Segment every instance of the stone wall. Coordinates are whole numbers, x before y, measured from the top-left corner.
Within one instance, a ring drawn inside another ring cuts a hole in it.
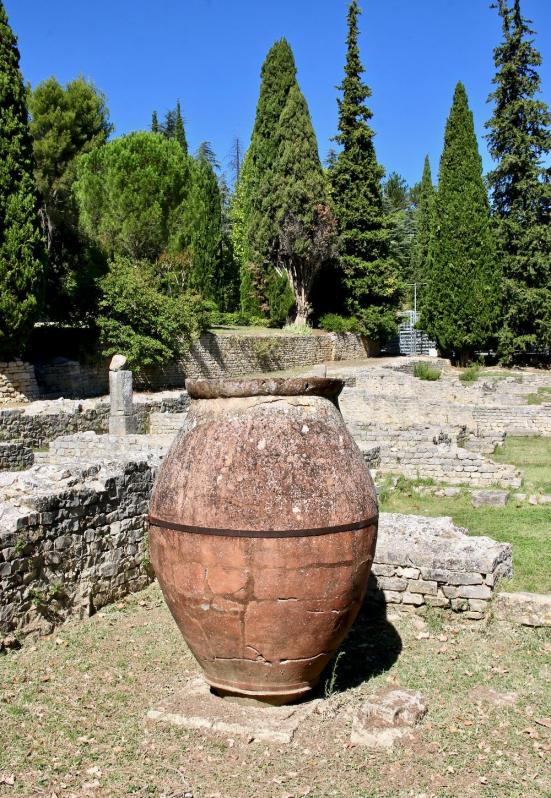
[[[152,578],[148,560],[145,516],[155,471],[150,462],[119,463],[115,469],[99,464],[67,469],[51,465],[36,466],[28,472],[0,475],[0,514],[2,521],[0,532],[0,645],[14,643],[14,633],[47,633],[72,614],[84,616],[130,592],[143,588]]]
[[[431,518],[382,513],[380,519],[379,532],[370,591],[370,598],[382,600],[407,611],[425,605],[464,613],[464,617],[475,620],[483,619],[499,579],[512,576],[512,550],[510,544],[498,543],[487,537],[470,537],[465,530],[455,526],[450,518]]]
[[[87,616],[105,604],[146,585],[153,578],[148,561],[146,513],[156,471],[171,439],[160,440],[159,436],[130,436],[126,448],[120,440],[88,433],[54,443],[49,460],[23,472],[0,473],[0,645],[14,645],[17,636],[33,632],[47,633],[72,614]],[[371,596],[408,609],[429,605],[464,613],[469,619],[481,618],[493,594],[497,578],[511,573],[511,547],[484,537],[470,537],[447,518],[424,518],[382,513]]]
[[[380,447],[380,470],[384,472],[399,473],[411,479],[426,478],[455,485],[460,484],[482,487],[497,484],[506,488],[518,488],[521,484],[521,476],[514,466],[494,462],[479,451],[474,451],[457,445],[457,439],[452,438],[448,431],[433,427],[412,426],[403,428],[368,423],[352,426],[352,432],[361,449],[369,449],[375,445]]]
[[[24,408],[10,408],[0,409],[0,441],[18,441],[36,449],[43,447],[50,441],[60,436],[85,431],[108,432],[110,407],[108,397],[97,399],[88,399],[81,402],[74,400],[41,401],[35,402]],[[191,401],[184,391],[167,391],[154,394],[134,394],[134,407],[138,431],[143,433],[149,430],[149,417],[152,412],[183,412]]]
[[[0,442],[0,471],[15,471],[28,468],[34,463],[34,454],[31,448],[21,443],[8,443]]]
[[[33,366],[20,360],[10,362],[0,362],[0,404],[7,403],[22,403],[39,398],[39,390],[36,380]]]
[[[150,417],[150,433],[158,435],[169,435],[173,436],[180,430],[183,425],[186,415],[185,413],[152,413]]]

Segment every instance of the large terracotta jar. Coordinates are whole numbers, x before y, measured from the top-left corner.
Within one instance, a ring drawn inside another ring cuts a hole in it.
[[[297,700],[316,684],[323,669],[345,637],[364,599],[376,542],[378,514],[375,490],[361,453],[345,427],[336,399],[344,384],[337,379],[313,378],[246,380],[188,380],[186,386],[193,401],[186,420],[161,467],[151,501],[150,518],[151,559],[168,606],[211,687],[220,694],[250,696],[276,705]]]

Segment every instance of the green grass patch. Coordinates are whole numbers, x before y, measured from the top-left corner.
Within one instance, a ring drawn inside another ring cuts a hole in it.
[[[480,376],[481,368],[479,364],[472,364],[466,368],[461,372],[459,376],[459,380],[465,383],[469,384],[475,382],[478,378]]]
[[[421,362],[414,365],[413,375],[419,379],[427,381],[436,381],[440,379],[441,374],[441,370],[435,368],[424,362]]]
[[[551,493],[551,438],[539,437],[507,437],[502,447],[498,447],[492,456],[492,460],[501,463],[511,463],[521,470],[523,477],[523,483],[522,492],[533,493]]]
[[[539,405],[551,402],[551,387],[539,387],[536,393],[530,393],[525,396],[528,405]]]

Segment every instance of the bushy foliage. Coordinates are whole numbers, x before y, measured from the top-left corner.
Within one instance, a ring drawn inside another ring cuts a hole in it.
[[[19,53],[16,39],[9,25],[4,7],[0,1],[0,254],[0,358],[4,359],[20,355],[40,308],[44,267],[44,244],[40,229],[36,188],[33,176],[32,146],[29,132],[25,90],[19,67]]]
[[[364,102],[372,93],[362,79],[363,68],[358,47],[358,17],[360,12],[357,0],[351,0],[348,16],[347,56],[344,79],[340,87],[343,96],[339,101],[339,132],[336,138],[342,149],[330,170],[332,194],[339,231],[340,265],[347,294],[346,304],[349,312],[361,322],[363,332],[373,340],[383,341],[396,332],[396,312],[401,299],[401,284],[396,261],[390,256],[390,225],[383,208],[381,181],[384,171],[377,161],[373,139],[374,133],[367,123],[373,114]]]
[[[183,205],[190,188],[190,162],[179,144],[158,134],[141,132],[123,136],[81,157],[78,166],[78,179],[74,187],[80,210],[80,223],[86,235],[101,248],[108,258],[120,256],[153,261],[165,250],[170,248],[179,233],[184,211]]]
[[[163,364],[178,357],[208,325],[208,314],[202,299],[195,293],[187,291],[176,296],[168,296],[162,292],[154,268],[147,261],[135,261],[129,258],[118,257],[110,263],[108,272],[100,281],[101,297],[99,303],[99,316],[97,321],[103,354],[108,356],[117,353],[126,355],[131,366],[139,370],[145,367]]]
[[[359,333],[361,330],[361,326],[356,318],[352,317],[347,317],[337,314],[330,313],[322,316],[319,321],[319,326],[323,329],[330,332],[343,333],[349,332],[354,333]]]
[[[537,69],[541,64],[541,56],[534,46],[529,22],[522,17],[519,0],[510,4],[504,0],[498,0],[497,7],[502,21],[503,41],[494,51],[496,74],[493,81],[495,88],[489,99],[494,103],[493,116],[487,124],[490,154],[497,163],[495,169],[488,175],[497,225],[504,279],[503,304],[504,322],[500,337],[500,352],[503,360],[523,359],[528,353],[549,354],[551,348],[551,169],[546,161],[551,149],[551,116],[548,105],[538,96],[542,85]]]
[[[472,113],[469,108],[464,85],[457,83],[452,106],[446,127],[444,146],[440,164],[439,183],[435,206],[435,225],[430,241],[428,283],[423,298],[420,326],[435,339],[440,350],[463,364],[471,360],[474,352],[489,343],[497,331],[500,311],[500,275],[486,189],[482,176],[482,165],[475,133]]]
[[[413,375],[417,378],[426,381],[436,381],[440,379],[441,374],[441,370],[430,366],[430,365],[424,362],[421,362],[414,365]]]
[[[465,383],[473,383],[478,379],[481,368],[480,364],[474,363],[462,370],[459,376],[459,380]]]
[[[96,311],[97,293],[94,281],[104,264],[79,233],[78,224],[78,209],[72,190],[76,177],[76,167],[78,156],[104,144],[112,130],[104,95],[81,76],[63,86],[53,76],[37,86],[29,95],[30,125],[35,166],[34,173],[41,200],[41,216],[48,249],[48,266],[45,290],[45,315],[50,319],[62,320],[73,319],[80,321]]]

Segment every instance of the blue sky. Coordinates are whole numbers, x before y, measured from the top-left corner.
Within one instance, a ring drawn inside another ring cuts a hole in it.
[[[194,150],[202,140],[210,140],[223,167],[227,166],[232,139],[238,135],[246,145],[253,125],[262,60],[274,40],[286,35],[295,53],[299,82],[309,104],[323,159],[337,125],[336,84],[341,81],[345,54],[347,0],[43,0],[3,0],[11,23],[19,39],[23,76],[34,85],[53,74],[63,83],[81,74],[90,79],[106,94],[116,135],[149,127],[153,108],[162,113],[181,99],[190,149]],[[456,80],[464,81],[474,115],[485,168],[490,165],[482,135],[491,108],[486,104],[493,74],[492,49],[500,41],[500,21],[488,0],[362,0],[361,54],[373,95],[371,100],[378,158],[388,171],[398,171],[412,184],[420,178],[424,155],[428,152],[436,176],[446,121]],[[523,15],[533,20],[537,47],[542,55],[543,99],[551,103],[551,0],[522,0]]]

